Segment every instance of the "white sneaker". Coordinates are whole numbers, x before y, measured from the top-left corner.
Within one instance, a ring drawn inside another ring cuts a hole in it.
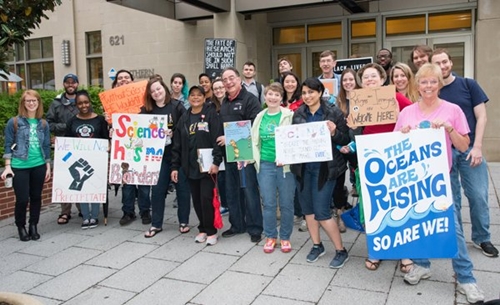
[[[300,223],[298,230],[301,232],[307,232],[308,230],[306,220],[303,219]]]
[[[427,279],[431,277],[431,272],[429,268],[427,268],[414,264],[413,266],[408,273],[406,273],[404,277],[404,281],[408,284],[413,285],[415,285],[419,283],[421,279]]]
[[[303,219],[303,217],[301,216],[294,216],[294,223],[298,223],[297,224],[301,222]]]
[[[478,287],[476,283],[468,283],[464,284],[458,283],[458,285],[457,289],[459,293],[464,294],[468,302],[473,304],[478,302],[480,301],[484,301],[485,297],[484,296],[484,292],[480,289]]]
[[[195,242],[198,243],[204,243],[207,239],[207,234],[205,233],[199,233],[195,238]]]
[[[215,235],[208,236],[206,239],[206,244],[207,246],[211,246],[216,244],[218,240],[218,238],[217,234],[213,234]]]

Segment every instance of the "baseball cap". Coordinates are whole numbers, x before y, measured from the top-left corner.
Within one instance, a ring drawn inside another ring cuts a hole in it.
[[[68,74],[65,77],[64,75],[63,82],[66,82],[69,78],[73,79],[74,82],[79,83],[78,78],[75,74],[70,74],[72,73]]]
[[[189,94],[188,92],[189,96],[192,92],[192,91],[196,90],[200,91],[202,95],[205,95],[205,91],[203,87],[198,85],[196,85],[192,86],[189,90]]]

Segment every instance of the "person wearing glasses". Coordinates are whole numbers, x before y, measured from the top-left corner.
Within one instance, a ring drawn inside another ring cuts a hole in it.
[[[393,66],[392,59],[393,56],[391,51],[389,49],[383,48],[378,51],[376,58],[376,63],[383,67],[386,73],[386,75],[390,75]],[[386,78],[386,79],[383,85],[386,86],[390,84],[390,78]]]
[[[22,95],[19,104],[18,115],[8,120],[4,133],[5,139],[5,152],[3,156],[5,160],[5,169],[0,178],[4,180],[9,176],[14,178],[12,183],[16,199],[15,206],[15,223],[18,229],[19,237],[21,241],[37,240],[41,237],[37,230],[42,202],[42,192],[44,183],[49,181],[51,174],[50,135],[49,124],[43,118],[43,102],[38,92],[34,90],[26,90]],[[29,203],[30,208],[29,225],[29,232],[26,231],[26,211]]]

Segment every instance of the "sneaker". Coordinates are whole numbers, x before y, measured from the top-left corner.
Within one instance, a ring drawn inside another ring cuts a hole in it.
[[[266,241],[265,246],[264,244],[263,251],[266,253],[270,253],[274,252],[276,244],[276,238],[267,238]]]
[[[231,228],[227,230],[222,233],[222,237],[227,238],[232,237],[238,234],[242,234],[235,231]]]
[[[298,224],[299,223],[303,220],[303,217],[301,216],[294,216],[294,223]]]
[[[229,209],[225,207],[222,207],[221,205],[220,209],[220,213],[221,215],[225,215],[229,213]]]
[[[151,224],[152,220],[151,221],[151,216],[149,211],[143,212],[141,216],[142,224],[147,225],[147,224]]]
[[[329,267],[335,269],[342,268],[344,265],[349,259],[348,253],[345,248],[342,250],[337,250],[336,253],[335,257],[333,259],[330,263]]]
[[[301,232],[306,232],[308,231],[307,224],[305,219],[303,219],[300,223],[298,230]]]
[[[207,234],[205,233],[199,233],[195,238],[195,242],[198,243],[204,243],[207,239]]]
[[[478,245],[479,244],[473,243],[473,244],[475,248],[481,249],[483,254],[489,257],[498,257],[499,252],[495,246],[490,242],[489,241],[487,242],[483,242]]]
[[[132,222],[132,221],[136,219],[136,218],[135,214],[124,214],[122,218],[120,219],[119,224],[123,226],[128,224]]]
[[[215,235],[207,236],[206,243],[207,246],[211,246],[216,244],[218,240],[218,238],[217,234],[213,234]]]
[[[474,304],[481,301],[484,301],[485,298],[484,293],[481,289],[479,289],[476,283],[468,283],[464,284],[458,283],[457,289],[459,293],[464,294],[468,302]]]
[[[88,228],[90,229],[94,228],[98,226],[98,219],[90,219],[90,222]]]
[[[281,240],[281,252],[286,253],[292,252],[291,251],[292,249],[291,244],[289,240]]]
[[[81,229],[85,230],[83,229],[88,229],[90,224],[90,220],[88,219],[86,219],[82,222]]]
[[[319,258],[325,254],[325,249],[323,245],[321,244],[317,245],[314,245],[307,256],[306,260],[310,263],[316,262]]]
[[[257,243],[261,241],[262,239],[262,238],[261,234],[258,234],[254,235],[250,235],[251,237],[251,242],[253,243]]]
[[[431,273],[430,268],[426,268],[415,264],[413,266],[408,273],[405,274],[404,278],[404,282],[411,285],[415,285],[419,283],[421,279],[427,279],[431,277]]]

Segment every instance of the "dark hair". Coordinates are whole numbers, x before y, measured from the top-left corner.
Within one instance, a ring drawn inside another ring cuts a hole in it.
[[[79,98],[77,97],[84,95],[82,96],[86,96],[89,100],[90,101],[91,99],[89,95],[88,91],[84,90],[80,90],[75,93],[76,95],[75,99]]]
[[[378,55],[381,51],[387,51],[389,52],[389,56],[392,60],[393,55],[391,51],[392,50],[390,50],[386,48],[381,48],[377,53],[377,57]]]
[[[248,62],[245,62],[243,66],[247,65],[248,66],[253,66],[255,70],[256,67],[254,63],[250,61],[246,61]]]
[[[115,88],[117,84],[118,80],[118,76],[119,74],[124,72],[128,74],[129,74],[130,77],[132,81],[134,81],[134,77],[131,73],[130,71],[123,69],[121,69],[117,71],[115,75],[115,78],[112,83],[112,88]]]
[[[199,73],[198,80],[200,81],[202,77],[207,77],[210,81],[212,84],[212,79],[209,75],[205,73],[201,73],[200,75]]]
[[[171,85],[175,79],[175,78],[179,78],[182,80],[183,84],[181,91],[181,92],[185,99],[188,95],[188,85],[186,79],[186,77],[181,73],[175,73],[171,76],[170,83]]]
[[[409,66],[411,67],[413,72],[416,73],[418,69],[414,64],[413,62],[414,52],[417,51],[420,53],[422,53],[426,54],[430,62],[431,58],[431,56],[433,52],[432,48],[426,45],[416,45],[412,50],[410,54]]]
[[[298,100],[301,99],[301,89],[300,85],[301,83],[299,78],[295,73],[291,72],[284,72],[281,79],[281,83],[284,89],[284,83],[286,78],[286,77],[290,75],[295,78],[295,79],[297,83],[297,87],[290,100],[287,100],[287,94],[285,90],[284,91],[283,97],[283,101],[282,102],[284,106],[287,106],[288,104]]]
[[[357,73],[360,80],[362,80],[363,73],[369,68],[373,68],[377,71],[381,78],[381,79],[385,81],[387,78],[387,74],[382,66],[376,63],[369,63],[362,67]]]
[[[202,86],[196,85],[195,85],[191,87],[188,92],[188,96],[191,95],[192,92],[196,90],[198,90],[203,96],[205,95],[205,91]]]
[[[302,83],[301,90],[302,92],[303,87],[306,86],[311,89],[320,93],[320,101],[322,100],[321,97],[323,94],[325,90],[325,88],[323,84],[318,78],[314,77],[309,77]]]
[[[344,76],[349,73],[353,75],[355,82],[355,89],[356,89],[360,88],[359,83],[359,78],[355,70],[354,70],[350,68],[346,68],[342,73],[340,79],[340,87],[336,102],[336,104],[341,111],[343,112],[344,116],[347,116],[348,111],[347,106],[347,93],[342,84],[343,82]]]
[[[146,87],[145,94],[144,104],[146,112],[150,112],[154,109],[155,100],[152,98],[150,89],[153,83],[159,82],[164,89],[165,91],[165,104],[167,104],[170,102],[171,98],[168,88],[164,82],[161,76],[157,74],[153,75],[155,76],[150,77]]]
[[[444,48],[436,48],[429,57],[429,62],[431,62],[434,55],[445,54],[446,54],[449,60],[451,60],[451,55],[450,55],[448,50]]]

